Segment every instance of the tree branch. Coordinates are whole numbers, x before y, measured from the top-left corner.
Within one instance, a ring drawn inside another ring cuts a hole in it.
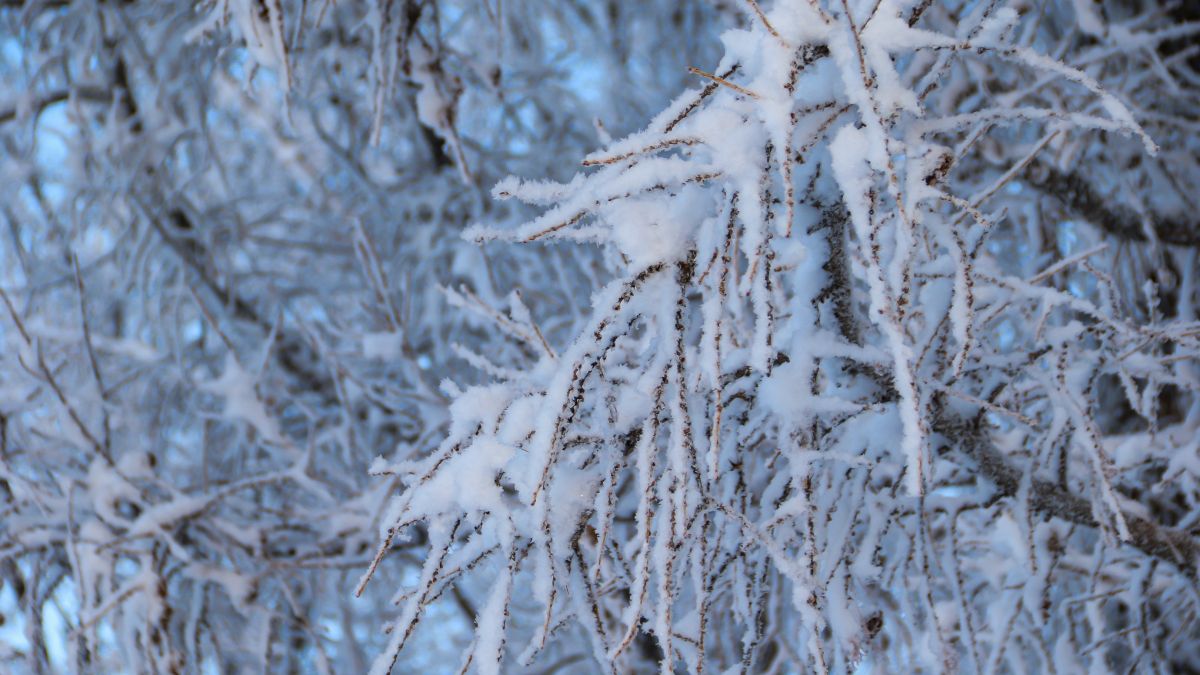
[[[1037,162],[1027,174],[1029,183],[1040,191],[1057,199],[1071,212],[1108,233],[1124,240],[1144,242],[1147,238],[1141,224],[1141,217],[1131,209],[1109,203],[1092,188],[1093,183],[1074,172],[1065,173],[1043,162]],[[1153,228],[1158,239],[1167,244],[1191,247],[1200,247],[1200,223],[1183,219],[1169,219],[1155,216]]]
[[[1002,494],[1009,497],[1017,495],[1023,475],[1022,471],[1011,464],[989,439],[980,419],[970,420],[957,417],[944,411],[932,420],[933,430],[949,439],[976,462],[983,475],[995,484]],[[1200,544],[1187,532],[1164,526],[1126,511],[1123,515],[1133,539],[1129,544],[1147,554],[1175,566],[1192,580],[1197,580],[1197,561],[1200,557]],[[1053,482],[1033,478],[1030,493],[1030,507],[1044,515],[1057,518],[1083,526],[1095,527],[1096,523],[1090,503],[1085,498],[1067,491]]]

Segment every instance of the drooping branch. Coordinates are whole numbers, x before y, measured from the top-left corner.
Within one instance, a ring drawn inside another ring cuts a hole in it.
[[[1107,233],[1124,240],[1142,242],[1148,239],[1141,222],[1141,216],[1129,208],[1115,204],[1101,196],[1093,186],[1095,182],[1085,178],[1077,172],[1063,172],[1045,162],[1035,162],[1027,173],[1029,182],[1040,191],[1056,199],[1071,212]],[[1163,243],[1180,246],[1200,247],[1200,221],[1151,215],[1151,224],[1156,237]]]
[[[990,440],[981,417],[966,419],[943,410],[933,421],[932,428],[974,461],[984,476],[995,485],[1001,494],[1007,497],[1016,497],[1023,479],[1022,471],[1009,462]],[[1133,538],[1128,544],[1148,555],[1173,565],[1193,581],[1197,580],[1197,565],[1200,560],[1200,543],[1189,533],[1157,523],[1126,511],[1123,515]],[[1029,495],[1029,506],[1038,513],[1086,527],[1097,527],[1092,508],[1087,499],[1071,492],[1052,482],[1034,477],[1031,481]]]

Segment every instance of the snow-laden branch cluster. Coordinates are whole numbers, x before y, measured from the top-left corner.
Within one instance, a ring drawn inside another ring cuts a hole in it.
[[[519,295],[492,314],[496,329],[525,345],[528,358],[513,362],[473,355],[491,382],[464,388],[442,383],[451,403],[449,434],[428,457],[378,460],[372,471],[404,482],[381,521],[377,562],[419,526],[430,534],[421,575],[398,596],[399,610],[373,672],[388,672],[435,600],[464,578],[483,577],[488,587],[462,667],[489,673],[532,661],[581,635],[602,672],[626,672],[648,657],[663,671],[851,672],[866,660],[889,670],[1070,672],[1100,666],[1159,669],[1196,658],[1196,537],[1200,330],[1195,307],[1196,250],[1161,244],[1154,225],[1177,206],[1148,187],[1123,212],[1143,219],[1135,238],[1069,220],[1084,198],[1062,193],[1059,219],[1038,212],[1037,185],[1049,175],[1086,170],[1089,154],[1148,167],[1143,187],[1173,174],[1195,179],[1195,160],[1155,143],[1153,130],[1180,125],[1171,112],[1120,94],[1139,90],[1100,66],[1117,48],[1154,62],[1159,44],[1199,29],[1132,18],[1105,24],[1086,3],[940,3],[783,0],[771,6],[747,1],[747,27],[724,33],[724,56],[712,71],[692,69],[703,85],[678,97],[644,128],[584,158],[585,170],[564,183],[504,179],[492,195],[544,207],[540,215],[518,225],[477,224],[466,236],[541,248],[553,241],[602,246],[615,277],[592,295],[590,315],[563,346],[550,345]],[[1052,51],[1042,28],[1072,14],[1100,46]],[[1178,270],[1178,278],[1146,275],[1147,260]]]
[[[0,671],[7,672],[742,672],[1167,672],[1199,663],[1196,578],[1200,561],[1200,222],[1199,5],[1151,0],[502,0],[206,0],[202,2],[0,2]]]

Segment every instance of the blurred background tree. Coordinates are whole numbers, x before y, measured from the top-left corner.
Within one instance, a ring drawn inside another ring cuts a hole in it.
[[[492,202],[485,190],[508,173],[560,174],[609,132],[628,132],[684,85],[687,65],[714,59],[715,33],[730,11],[709,3],[465,2],[237,2],[208,3],[8,2],[0,10],[0,124],[4,242],[0,246],[0,287],[4,293],[0,379],[1,496],[2,670],[231,672],[266,662],[283,671],[361,672],[380,645],[387,594],[351,601],[350,592],[374,551],[374,523],[388,487],[366,475],[371,458],[401,446],[423,453],[444,434],[447,400],[438,383],[447,376],[466,382],[483,378],[460,353],[515,349],[449,304],[442,288],[454,288],[476,303],[494,302],[522,283],[550,338],[561,338],[585,307],[578,304],[604,269],[590,251],[482,249],[459,235],[474,220],[512,217],[512,208]],[[465,639],[472,599],[456,590],[457,603],[407,667],[428,672]],[[399,582],[419,560],[415,542],[383,566]]]

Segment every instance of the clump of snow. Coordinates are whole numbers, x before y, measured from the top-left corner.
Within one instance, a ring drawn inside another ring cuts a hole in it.
[[[363,354],[365,358],[388,360],[397,358],[402,353],[403,337],[399,332],[386,331],[388,332],[370,332],[362,334],[362,344]]]
[[[606,207],[602,215],[612,229],[612,241],[635,269],[643,268],[653,263],[677,260],[688,253],[698,221],[707,212],[709,199],[705,190],[688,185],[670,199],[661,197],[621,200]]]
[[[226,356],[223,372],[218,378],[201,384],[200,388],[223,399],[223,415],[227,418],[244,422],[256,430],[265,441],[283,445],[287,443],[281,433],[276,419],[267,409],[256,389],[256,377],[245,370],[231,351]]]

